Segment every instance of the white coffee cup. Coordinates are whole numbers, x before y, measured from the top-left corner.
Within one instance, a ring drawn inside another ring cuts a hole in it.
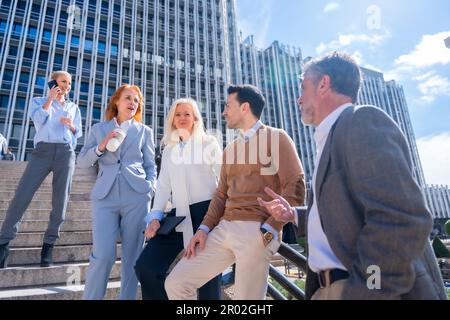
[[[110,139],[107,144],[106,147],[106,149],[110,152],[116,152],[118,148],[119,148],[126,136],[126,132],[122,129],[121,128],[117,128],[112,131],[116,132],[116,136]]]

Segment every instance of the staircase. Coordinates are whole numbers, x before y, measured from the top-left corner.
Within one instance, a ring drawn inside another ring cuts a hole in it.
[[[47,268],[39,268],[41,246],[44,234],[47,227],[51,206],[52,186],[51,188],[52,174],[48,176],[36,193],[20,224],[18,236],[10,243],[10,255],[8,261],[8,268],[0,270],[0,299],[35,299],[44,300],[81,299],[84,287],[84,283],[92,244],[91,217],[91,208],[89,198],[89,194],[96,178],[95,168],[81,169],[77,168],[74,173],[72,187],[65,222],[62,227],[60,238],[56,243],[53,252],[55,266]],[[13,197],[19,181],[26,166],[27,162],[18,162],[0,161],[0,226],[2,224],[10,201]],[[120,261],[117,260],[112,270],[105,299],[113,299],[117,297],[120,285]],[[120,244],[117,244],[117,255],[120,259]]]

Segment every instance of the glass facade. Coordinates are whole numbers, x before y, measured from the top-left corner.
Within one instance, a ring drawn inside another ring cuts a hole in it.
[[[238,81],[239,48],[235,22],[235,0],[174,0],[134,1],[116,0],[112,1],[82,0],[51,1],[0,1],[0,62],[0,115],[1,131],[20,160],[26,160],[31,152],[34,129],[32,121],[26,116],[31,99],[36,96],[47,95],[48,89],[46,84],[52,72],[61,69],[66,70],[73,75],[73,85],[70,97],[81,108],[84,134],[80,140],[77,150],[81,148],[93,124],[102,120],[110,96],[123,82],[140,86],[145,98],[144,122],[154,130],[156,143],[162,138],[165,117],[172,102],[179,97],[190,96],[199,102],[206,127],[210,129],[218,129],[225,133],[225,125],[220,114],[225,101],[227,84]],[[234,51],[225,48],[232,47]]]

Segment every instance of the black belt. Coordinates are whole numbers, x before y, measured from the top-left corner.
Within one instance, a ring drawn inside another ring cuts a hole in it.
[[[322,288],[326,287],[339,280],[341,280],[349,278],[349,274],[347,271],[340,269],[333,269],[329,270],[326,270],[316,273],[320,287]],[[329,278],[329,282],[328,284],[327,278]]]

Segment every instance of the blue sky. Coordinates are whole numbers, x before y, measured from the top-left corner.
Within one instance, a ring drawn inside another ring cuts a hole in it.
[[[257,45],[262,48],[277,40],[285,44],[301,48],[304,56],[316,56],[335,50],[343,50],[355,56],[361,65],[383,72],[386,80],[395,79],[404,89],[427,183],[450,185],[450,49],[445,48],[443,40],[450,36],[450,1],[446,0],[365,0],[323,1],[301,0],[237,0],[238,27],[244,37],[253,34]]]

